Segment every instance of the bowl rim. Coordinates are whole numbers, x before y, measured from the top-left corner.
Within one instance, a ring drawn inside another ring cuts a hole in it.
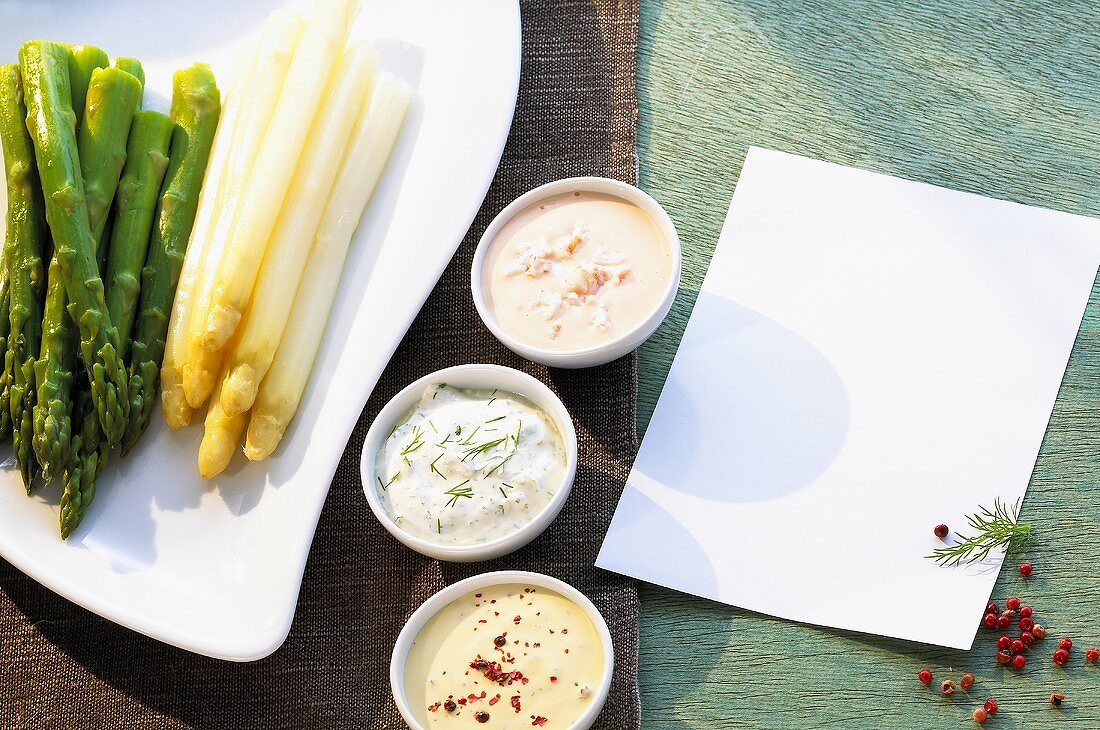
[[[415,730],[426,730],[414,716],[405,693],[404,668],[413,642],[429,621],[444,608],[465,594],[478,589],[508,583],[529,584],[557,592],[577,605],[592,622],[600,639],[604,661],[603,672],[591,704],[569,727],[573,729],[587,728],[593,723],[605,704],[610,691],[615,667],[614,645],[606,620],[589,598],[577,588],[559,579],[537,572],[517,570],[504,570],[484,573],[461,580],[436,592],[411,614],[396,639],[391,657],[389,674],[392,694],[399,711],[409,727]]]
[[[571,492],[578,461],[578,448],[576,432],[571,415],[561,399],[544,383],[525,372],[505,366],[486,363],[469,363],[436,370],[411,382],[394,395],[379,412],[369,427],[362,446],[360,461],[360,474],[365,496],[374,515],[388,532],[408,547],[422,554],[442,560],[464,562],[487,560],[511,553],[535,539],[556,519]],[[391,428],[419,399],[425,387],[433,384],[446,383],[459,373],[477,373],[485,376],[486,386],[456,386],[461,387],[496,387],[527,398],[546,414],[558,430],[565,452],[566,464],[558,489],[547,504],[527,522],[512,532],[489,541],[470,545],[453,545],[433,542],[411,534],[399,527],[383,505],[374,486],[374,469],[378,453]],[[492,381],[512,379],[512,385],[503,385]]]
[[[519,196],[497,214],[488,225],[478,242],[471,265],[471,291],[475,306],[482,321],[495,337],[513,351],[535,362],[557,367],[583,367],[603,364],[637,348],[651,335],[666,317],[678,291],[682,269],[682,250],[678,232],[674,223],[663,206],[647,193],[634,185],[611,178],[596,176],[576,176],[544,183]],[[488,252],[499,231],[518,213],[539,200],[564,193],[581,191],[610,194],[621,198],[639,207],[664,234],[672,259],[672,269],[662,296],[642,321],[626,332],[619,333],[606,342],[584,348],[569,350],[554,350],[525,343],[504,330],[497,320],[485,289],[482,273]]]

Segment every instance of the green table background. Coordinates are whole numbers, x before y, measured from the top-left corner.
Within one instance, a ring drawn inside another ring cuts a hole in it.
[[[686,254],[681,290],[670,318],[641,352],[640,429],[651,413],[713,250],[748,146],[754,144],[975,193],[1100,217],[1100,8],[1095,2],[836,2],[781,0],[643,0],[639,55],[639,148],[642,186],[664,204],[678,225]],[[989,695],[999,700],[1001,711],[987,727],[1100,727],[1100,668],[1085,665],[1079,649],[1100,641],[1100,282],[1091,299],[1031,482],[1023,513],[1041,539],[1027,555],[1037,569],[1025,582],[1008,562],[993,595],[998,600],[1015,593],[1036,605],[1040,621],[1055,635],[1033,651],[1023,672],[1005,671],[992,660],[992,636],[983,630],[970,653],[793,624],[646,585],[642,589],[640,678],[645,728],[806,727],[974,727],[969,713]],[[925,665],[939,678],[972,670],[980,680],[970,695],[947,700],[917,683],[916,672]],[[1063,633],[1075,638],[1075,656],[1064,671],[1053,666],[1048,656]],[[1046,698],[1055,689],[1069,696],[1062,710],[1052,710]],[[911,620],[921,621],[921,606],[915,605]]]

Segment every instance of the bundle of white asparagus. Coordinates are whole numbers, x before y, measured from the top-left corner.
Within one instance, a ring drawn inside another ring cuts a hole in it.
[[[318,0],[308,20],[281,9],[268,17],[256,47],[241,55],[238,77],[226,100],[174,304],[162,370],[162,408],[166,422],[175,429],[189,423],[195,410],[209,402],[198,460],[200,474],[208,479],[226,469],[247,430],[245,453],[250,460],[264,459],[274,451],[301,401],[322,339],[352,235],[389,158],[409,104],[410,87],[386,72],[378,73],[376,55],[368,43],[346,41],[359,7],[355,0]]]

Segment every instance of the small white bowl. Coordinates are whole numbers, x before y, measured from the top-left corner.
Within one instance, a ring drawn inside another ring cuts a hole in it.
[[[669,312],[678,289],[681,270],[681,249],[678,234],[672,220],[659,203],[639,188],[610,178],[594,177],[575,177],[544,184],[522,195],[502,210],[487,227],[477,246],[471,267],[471,288],[474,302],[480,317],[497,339],[514,352],[532,361],[553,367],[568,368],[590,367],[607,363],[635,350],[654,332]],[[618,334],[607,342],[590,348],[571,350],[554,350],[532,346],[520,341],[505,331],[498,322],[484,290],[483,266],[487,253],[500,230],[518,213],[541,200],[569,192],[589,192],[613,195],[635,205],[648,215],[665,236],[672,258],[672,271],[662,297],[643,321],[631,330]]]
[[[391,690],[397,707],[411,730],[426,730],[414,717],[405,692],[404,670],[407,658],[414,641],[425,626],[439,611],[470,592],[496,585],[517,583],[554,591],[576,604],[592,622],[600,639],[604,660],[604,671],[589,708],[566,730],[586,730],[592,726],[607,700],[614,670],[614,651],[611,636],[605,619],[587,597],[571,585],[546,575],[524,571],[497,571],[474,576],[453,584],[433,595],[413,613],[401,631],[395,643],[390,665]]]
[[[420,553],[437,559],[456,562],[468,562],[488,560],[508,554],[527,544],[544,531],[560,512],[572,487],[577,464],[577,438],[572,420],[562,401],[544,384],[530,375],[508,367],[489,364],[466,364],[439,370],[417,380],[405,387],[382,408],[366,434],[361,457],[361,476],[365,495],[372,510],[385,529],[407,546]],[[545,413],[555,425],[562,439],[566,457],[566,466],[558,489],[546,506],[527,523],[508,535],[476,545],[456,545],[435,543],[415,536],[400,528],[382,504],[375,487],[375,462],[378,454],[395,425],[413,410],[427,386],[444,383],[462,389],[496,389],[524,396]]]

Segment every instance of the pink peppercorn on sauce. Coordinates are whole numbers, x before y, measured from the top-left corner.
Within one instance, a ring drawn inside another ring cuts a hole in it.
[[[494,728],[569,727],[589,707],[605,668],[601,639],[586,613],[572,601],[550,590],[514,584],[487,587],[466,595],[445,607],[426,624],[415,640],[407,658],[404,672],[406,695],[419,722],[426,727],[473,727],[487,723]]]

